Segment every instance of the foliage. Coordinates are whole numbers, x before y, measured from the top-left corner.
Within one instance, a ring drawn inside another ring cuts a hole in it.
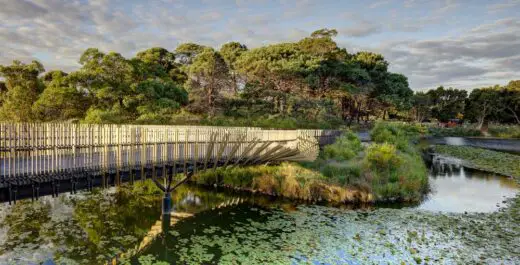
[[[520,178],[520,156],[512,154],[478,148],[465,146],[455,146],[437,145],[434,149],[435,152],[445,155],[461,159],[465,162],[465,166],[473,168],[513,177]]]
[[[436,89],[427,91],[427,94],[430,98],[432,103],[431,112],[432,112],[432,116],[438,120],[443,122],[456,118],[458,113],[464,113],[465,101],[467,97],[467,92],[464,90],[460,90],[452,88],[445,89],[442,85]]]
[[[78,119],[82,118],[89,105],[88,98],[82,93],[75,88],[69,85],[65,75],[61,71],[51,72],[52,76],[47,75],[45,79],[48,83],[45,90],[40,95],[38,99],[33,104],[32,111],[36,119],[40,121],[61,121],[65,120]]]
[[[19,122],[28,122],[33,120],[34,118],[31,108],[33,103],[37,100],[39,93],[41,93],[43,86],[42,82],[38,79],[38,75],[44,72],[44,68],[38,61],[34,61],[30,64],[24,64],[19,61],[13,61],[13,64],[9,66],[4,66],[0,65],[0,78],[4,78],[6,91],[2,91],[0,95],[0,120]]]
[[[488,132],[491,136],[495,137],[504,138],[520,138],[520,126],[518,125],[508,125],[490,124],[488,128]]]
[[[398,122],[377,122],[373,128],[370,132],[371,140],[377,143],[389,143],[394,145],[401,151],[413,154],[418,153],[414,146],[412,146],[412,141],[416,142],[420,136],[425,134],[426,128],[419,124],[410,124]]]
[[[116,52],[104,52],[96,48],[89,48],[80,55],[79,61],[81,68],[70,73],[55,71],[44,73],[43,65],[35,61],[27,65],[17,61],[0,68],[0,97],[0,120],[20,122],[47,121],[72,121],[106,123],[175,124],[187,122],[210,124],[286,128],[337,128],[379,119],[396,118],[423,122],[433,118],[443,122],[459,117],[483,125],[488,122],[507,123],[520,123],[520,92],[518,81],[511,81],[508,85],[473,90],[470,95],[464,90],[442,87],[423,93],[413,94],[406,76],[389,71],[389,63],[382,54],[365,51],[350,53],[336,44],[337,30],[324,28],[315,31],[309,36],[293,42],[277,43],[249,49],[243,44],[233,41],[226,43],[218,50],[196,43],[182,43],[173,52],[159,46],[140,51],[133,58],[127,58]]]
[[[316,161],[297,164],[293,163],[284,163],[272,166],[254,166],[242,168],[220,168],[214,171],[202,172],[193,177],[198,184],[227,186],[239,189],[252,190],[294,198],[316,200],[329,200],[337,202],[354,201],[385,201],[389,200],[416,201],[420,199],[427,186],[427,171],[419,152],[410,141],[423,132],[423,127],[394,123],[382,123],[374,128],[373,134],[378,140],[386,143],[371,145],[368,149],[364,150],[358,137],[353,133],[348,131],[338,138],[335,143],[327,146],[322,150]]]
[[[413,200],[421,197],[427,187],[427,170],[421,156],[420,151],[413,143],[418,140],[418,136],[425,134],[425,126],[394,122],[378,122],[371,131],[371,138],[374,143],[368,149],[363,164],[375,193],[383,198],[392,199]]]
[[[430,90],[426,92],[417,92],[413,97],[413,106],[409,114],[411,118],[419,122],[426,121],[433,118],[445,123],[451,119],[463,119],[467,121],[477,123],[477,128],[485,130],[488,122],[503,123],[511,123],[520,124],[520,90],[519,81],[512,80],[505,86],[494,85],[496,86],[473,89],[469,95],[463,90],[451,89],[453,88],[446,89],[441,86],[434,90]]]
[[[427,185],[427,171],[423,161],[419,155],[407,153],[399,151],[393,144],[385,143],[381,144],[372,144],[368,149],[363,164],[371,182],[375,194],[386,200],[413,200],[422,197]]]
[[[433,136],[444,137],[450,137],[448,136],[455,137],[475,137],[482,136],[482,135],[481,131],[472,126],[459,126],[451,128],[433,127],[429,127],[428,129],[428,133]]]
[[[347,130],[344,134],[337,138],[334,144],[325,146],[321,153],[321,157],[326,160],[329,159],[333,159],[339,161],[344,160],[348,160],[354,158],[362,149],[361,142],[355,134]]]

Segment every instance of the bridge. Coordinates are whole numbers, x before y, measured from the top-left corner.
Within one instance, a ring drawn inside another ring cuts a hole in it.
[[[30,197],[34,200],[43,194],[57,195],[65,190],[75,193],[79,189],[91,189],[96,186],[104,187],[151,178],[166,195],[200,170],[214,170],[219,167],[227,167],[274,163],[285,161],[312,161],[317,157],[320,145],[332,143],[342,131],[324,130],[268,130],[257,128],[195,126],[109,125],[58,123],[0,123],[0,201],[16,202],[19,198]],[[177,174],[185,175],[180,181],[173,183]]]

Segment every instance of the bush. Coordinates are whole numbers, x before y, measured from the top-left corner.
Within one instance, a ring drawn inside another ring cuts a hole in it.
[[[420,136],[424,133],[426,129],[420,125],[412,125],[404,123],[392,122],[378,122],[371,131],[370,133],[372,141],[379,143],[387,143],[395,145],[399,150],[404,152],[411,153],[415,153],[418,151],[412,145],[411,141],[417,141]]]
[[[368,148],[366,157],[366,161],[370,167],[374,167],[380,170],[388,170],[397,168],[401,165],[402,161],[398,155],[396,147],[391,144],[385,143],[383,144],[373,144]]]
[[[367,149],[367,154],[364,160],[364,171],[369,175],[368,179],[371,183],[371,189],[376,196],[381,199],[399,199],[405,201],[416,200],[422,197],[422,195],[427,186],[427,169],[421,157],[415,154],[402,152],[398,150],[394,145],[386,143],[384,144],[373,144]]]
[[[323,151],[321,154],[321,158],[325,159],[325,160],[329,159],[333,159],[338,161],[351,159],[357,155],[362,149],[361,142],[357,136],[357,135],[349,131],[337,138],[335,143],[330,145],[325,146]]]
[[[505,138],[520,138],[520,126],[518,125],[489,125],[488,130],[489,134],[494,137]]]
[[[356,181],[360,179],[361,175],[361,167],[359,163],[327,163],[321,170],[322,174],[328,178],[338,182],[338,184],[343,185],[348,185],[356,183]]]
[[[428,133],[433,136],[442,137],[475,137],[482,136],[482,133],[477,129],[473,127],[464,127],[460,126],[462,127],[445,128],[439,127],[431,127],[428,129]]]

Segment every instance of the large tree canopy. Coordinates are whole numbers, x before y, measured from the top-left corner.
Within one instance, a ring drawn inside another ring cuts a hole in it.
[[[67,74],[61,71],[44,72],[43,66],[36,61],[26,64],[16,61],[9,65],[0,67],[0,120],[5,121],[73,121],[101,123],[145,123],[168,124],[189,122],[226,125],[269,126],[330,128],[380,118],[410,118],[419,121],[435,119],[442,121],[465,116],[468,121],[490,121],[520,123],[520,81],[511,81],[507,86],[474,90],[470,95],[464,90],[442,87],[423,93],[412,93],[406,76],[388,71],[390,64],[382,54],[366,51],[351,53],[336,44],[337,29],[317,29],[309,36],[293,42],[271,44],[249,49],[242,43],[232,41],[224,44],[217,50],[199,43],[184,43],[172,50],[160,47],[154,47],[137,52],[134,57],[126,58],[118,52],[107,52],[94,48],[89,48],[79,56],[80,69]]]

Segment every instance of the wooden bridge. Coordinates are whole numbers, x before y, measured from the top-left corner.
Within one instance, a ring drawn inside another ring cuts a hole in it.
[[[194,173],[200,170],[209,170],[222,167],[272,163],[283,161],[312,161],[317,157],[320,145],[331,143],[342,132],[321,130],[267,130],[256,128],[227,127],[183,126],[102,125],[55,123],[0,123],[0,201],[16,202],[17,198],[26,197],[38,198],[40,193],[56,195],[60,192],[60,188],[74,192],[83,188],[90,189],[94,186],[105,187],[139,179],[152,178],[163,191],[168,192],[185,181]],[[186,176],[181,182],[172,185],[172,177],[181,172]],[[157,179],[167,180],[162,185]]]

